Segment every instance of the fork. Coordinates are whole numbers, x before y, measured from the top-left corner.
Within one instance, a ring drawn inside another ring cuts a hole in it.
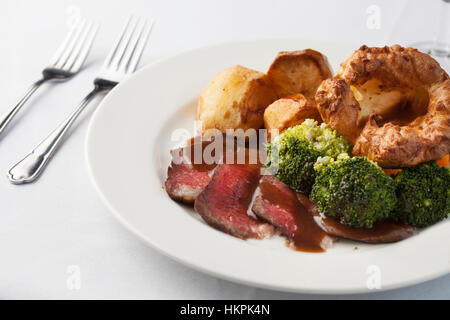
[[[0,134],[4,131],[13,118],[29,99],[38,88],[44,83],[51,80],[63,81],[69,79],[78,73],[85,61],[97,33],[99,25],[92,22],[86,23],[86,19],[74,25],[68,33],[65,39],[58,49],[56,53],[52,58],[49,64],[42,72],[42,78],[34,83],[20,100],[6,113],[0,117]]]
[[[127,76],[134,72],[146,45],[153,24],[154,23],[142,18],[135,19],[132,15],[125,25],[117,41],[107,57],[97,77],[94,81],[94,88],[81,102],[73,113],[64,121],[28,155],[26,156],[9,170],[7,176],[11,183],[16,184],[22,184],[31,182],[38,178],[59,146],[62,144],[63,140],[69,129],[79,115],[92,100],[96,96],[100,93],[108,92]]]

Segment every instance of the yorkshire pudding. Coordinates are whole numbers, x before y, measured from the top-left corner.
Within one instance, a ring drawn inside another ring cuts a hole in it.
[[[354,144],[353,155],[363,155],[376,162],[381,166],[387,168],[395,168],[415,165],[423,162],[440,159],[450,152],[450,80],[448,75],[435,60],[428,55],[411,48],[404,48],[398,45],[374,49],[364,46],[357,50],[344,62],[334,78],[323,81],[317,91],[315,98],[318,109],[324,121],[348,139]]]

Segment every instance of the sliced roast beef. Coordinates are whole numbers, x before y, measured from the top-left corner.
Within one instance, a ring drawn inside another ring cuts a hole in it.
[[[171,150],[172,161],[168,169],[168,176],[165,183],[165,190],[172,199],[186,203],[193,204],[196,198],[211,180],[212,172],[216,166],[222,159],[222,150],[216,155],[213,148],[211,159],[205,159],[204,154],[205,149],[214,143],[215,139],[207,140],[203,140],[200,136],[187,141],[186,146]],[[222,141],[218,141],[221,147],[224,145]]]
[[[165,182],[165,190],[172,199],[186,203],[194,203],[195,199],[211,180],[211,172],[214,168],[216,164],[208,165],[196,165],[191,161],[191,157],[186,157],[186,153],[187,148],[181,148],[170,151],[173,159],[169,168],[168,169],[168,176]]]
[[[172,164],[168,169],[168,177],[165,183],[165,187],[168,194],[172,199],[186,203],[193,203],[197,197],[210,181],[211,179],[208,171],[200,171],[196,170],[189,164]]]
[[[273,176],[263,176],[260,182],[259,189],[259,193],[256,197],[253,204],[252,209],[256,216],[270,223],[276,227],[290,240],[293,247],[299,250],[313,252],[320,252],[332,245],[333,239],[323,230],[317,224],[312,215],[298,200],[294,191],[275,177]]]
[[[195,201],[194,208],[208,224],[222,231],[243,239],[252,238],[266,238],[272,236],[274,232],[274,227],[258,220],[249,215],[247,211],[252,199],[253,194],[258,184],[261,166],[258,164],[220,164],[215,170],[211,181],[199,195]]]
[[[317,222],[328,234],[344,238],[369,243],[387,243],[399,241],[414,235],[414,227],[388,220],[376,222],[373,227],[369,229],[365,228],[353,228],[342,224],[334,218],[321,215],[317,210],[315,206],[306,195],[297,192],[297,196],[301,203],[314,215]]]
[[[239,142],[232,136],[220,135],[206,140],[200,137],[193,138],[188,140],[185,147],[175,149],[171,151],[172,161],[168,169],[168,175],[165,184],[165,188],[169,196],[175,200],[190,204],[194,203],[195,199],[211,180],[212,173],[218,163],[224,162],[241,163],[247,163],[251,160],[258,161],[249,156],[256,157],[260,155],[253,150],[246,148],[245,143]]]

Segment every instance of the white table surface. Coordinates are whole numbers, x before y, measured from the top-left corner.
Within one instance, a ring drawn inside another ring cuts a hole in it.
[[[14,121],[0,141],[0,176],[4,177],[8,168],[33,147],[61,121],[91,88],[91,82],[100,64],[128,15],[132,13],[147,15],[157,20],[143,64],[187,49],[228,40],[286,37],[310,38],[339,41],[355,41],[372,45],[380,45],[392,40],[392,33],[404,10],[406,1],[262,1],[167,1],[129,0],[125,1],[59,0],[3,0],[0,4],[0,113],[8,109],[39,74],[41,69],[52,55],[78,11],[84,16],[101,20],[102,26],[85,70],[69,82],[41,89]],[[0,178],[0,196],[2,207],[0,214],[0,298],[40,298],[63,299],[70,298],[227,299],[312,299],[335,298],[378,299],[450,299],[450,275],[415,286],[391,291],[347,296],[326,296],[283,293],[250,287],[218,279],[190,269],[165,257],[145,245],[122,227],[107,210],[95,192],[88,177],[84,157],[84,142],[88,120],[96,105],[91,105],[39,181],[31,185],[19,186],[11,185],[6,178]],[[380,10],[380,29],[368,29],[366,22],[368,17],[367,8],[375,4]],[[80,288],[73,290],[67,284],[73,264],[80,273]],[[430,8],[424,1],[416,4],[422,13]],[[421,23],[422,27],[435,20],[432,13]]]

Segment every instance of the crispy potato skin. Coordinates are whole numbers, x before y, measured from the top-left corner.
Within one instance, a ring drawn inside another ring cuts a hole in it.
[[[323,82],[318,89],[315,97],[319,111],[324,121],[347,138],[354,144],[353,155],[365,156],[374,161],[384,168],[396,168],[416,165],[423,162],[440,159],[450,152],[450,78],[433,58],[412,48],[405,48],[395,45],[391,47],[373,48],[363,46],[344,62],[336,76]]]
[[[260,72],[237,65],[219,72],[210,82],[201,94],[198,103],[196,119],[202,122],[202,135],[206,130],[213,129],[217,129],[223,132],[228,129],[260,129],[263,125],[263,116],[265,108],[277,99],[277,95],[268,82],[265,74]]]
[[[311,49],[305,49],[305,50],[285,52],[280,52],[275,59],[267,72],[267,76],[272,86],[280,98],[286,97],[294,94],[301,93],[308,99],[313,100],[316,91],[322,80],[332,77],[332,73],[331,68],[326,57],[319,52]]]
[[[268,133],[275,129],[280,133],[288,128],[302,123],[306,119],[311,118],[316,120],[321,124],[322,119],[313,101],[309,100],[301,94],[298,94],[277,100],[267,107],[264,113],[264,125],[267,130],[268,128]]]

